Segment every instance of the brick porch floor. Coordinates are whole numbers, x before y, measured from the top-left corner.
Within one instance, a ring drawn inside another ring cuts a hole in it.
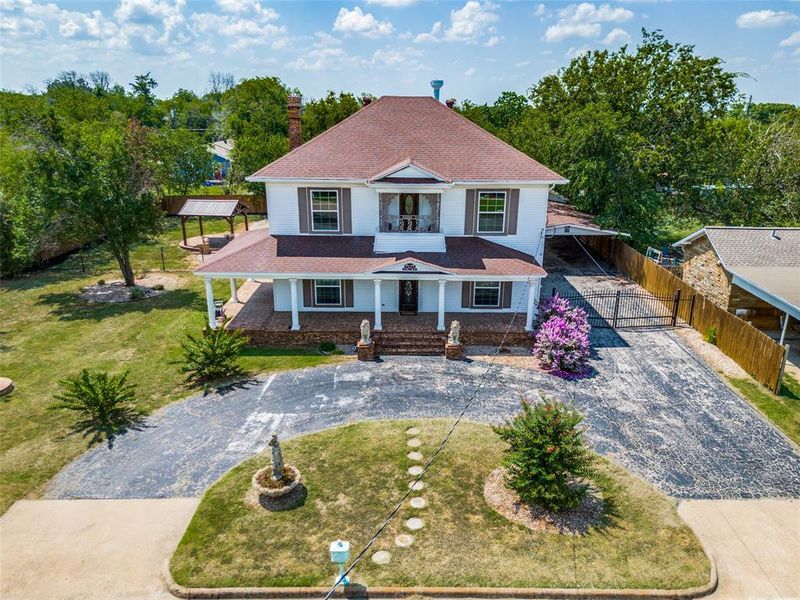
[[[299,312],[301,331],[290,331],[291,315],[290,311],[273,311],[272,282],[264,281],[250,281],[242,285],[238,293],[240,303],[228,303],[225,308],[226,315],[230,318],[229,328],[241,330],[256,344],[311,344],[329,340],[338,343],[354,343],[358,337],[359,325],[363,319],[374,321],[374,312]],[[461,313],[446,313],[445,321],[448,326],[452,320],[460,320],[462,327],[462,339],[464,344],[498,344],[507,330],[512,317],[511,313],[489,314]],[[406,332],[410,334],[445,334],[436,331],[437,313],[420,313],[416,315],[401,315],[395,312],[383,312],[382,317],[383,333]],[[508,345],[530,345],[530,334],[524,330],[525,312],[520,312],[515,318],[506,341]]]

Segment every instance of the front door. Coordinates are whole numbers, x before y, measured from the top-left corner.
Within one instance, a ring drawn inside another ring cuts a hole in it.
[[[400,222],[399,226],[402,231],[415,231],[418,229],[419,207],[419,194],[400,194]]]
[[[401,314],[417,314],[418,306],[418,281],[414,280],[401,280],[399,283],[399,291],[400,295],[399,302],[399,310]]]

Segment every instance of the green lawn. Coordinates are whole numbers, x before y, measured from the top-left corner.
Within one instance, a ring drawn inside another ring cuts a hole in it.
[[[785,374],[781,390],[777,396],[750,378],[744,378],[738,379],[728,378],[732,385],[754,406],[759,410],[774,424],[796,443],[800,446],[800,383],[789,374]]]
[[[710,565],[692,531],[678,518],[674,503],[641,480],[601,458],[595,479],[608,504],[606,521],[582,537],[536,533],[506,520],[487,505],[481,493],[486,475],[500,464],[502,443],[487,425],[462,423],[425,478],[425,488],[418,494],[428,499],[428,507],[420,511],[404,506],[371,550],[390,550],[391,564],[378,566],[367,557],[354,569],[354,581],[365,585],[594,587],[607,588],[683,588],[707,583]],[[245,502],[253,472],[270,462],[266,454],[247,460],[227,474],[206,493],[172,559],[171,568],[177,583],[191,586],[329,586],[334,572],[326,548],[336,538],[348,540],[355,556],[400,497],[410,480],[406,429],[413,425],[421,428],[422,454],[429,456],[451,423],[443,420],[363,422],[297,438],[283,444],[285,461],[300,468],[308,493],[302,505],[290,511],[272,512]],[[416,532],[413,546],[398,549],[392,542],[411,515],[424,517],[425,528]]]
[[[76,297],[81,287],[96,282],[98,276],[51,272],[3,282],[0,299],[3,309],[3,324],[0,333],[0,374],[13,378],[17,388],[14,393],[0,401],[0,514],[17,499],[37,495],[47,481],[62,467],[87,448],[87,441],[68,432],[75,416],[63,411],[48,410],[61,378],[77,373],[83,368],[107,369],[113,372],[130,369],[130,381],[138,385],[138,396],[144,409],[149,411],[197,391],[183,383],[183,375],[179,372],[180,344],[188,332],[199,333],[204,324],[205,306],[201,280],[188,274],[171,274],[180,279],[180,288],[153,299],[114,305],[89,305]],[[243,367],[252,372],[313,366],[341,358],[320,356],[315,350],[253,350],[242,359]],[[228,281],[215,281],[216,297],[225,298],[229,294]],[[106,279],[120,278],[119,272],[104,273]]]

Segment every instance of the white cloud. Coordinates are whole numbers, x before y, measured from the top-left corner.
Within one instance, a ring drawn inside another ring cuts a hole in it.
[[[433,25],[430,32],[424,32],[417,35],[413,40],[418,43],[427,42],[439,42],[440,40],[439,34],[440,34],[442,29],[442,25],[441,21],[436,21]]]
[[[4,36],[23,37],[42,37],[46,32],[46,26],[44,22],[40,20],[22,16],[2,16],[0,19],[0,31]]]
[[[386,48],[376,50],[371,59],[371,65],[392,68],[418,70],[425,67],[419,63],[418,58],[423,55],[418,49],[405,47],[398,49]]]
[[[464,76],[468,78],[472,77],[476,74],[476,70],[474,67],[470,67],[464,71]]]
[[[59,32],[62,36],[73,39],[107,39],[117,34],[118,28],[116,24],[108,20],[98,9],[89,14],[78,12],[72,12],[64,11],[59,18]]]
[[[800,45],[800,30],[794,32],[786,38],[781,41],[779,45],[782,47],[787,47],[796,45]]]
[[[494,12],[499,6],[487,0],[482,3],[477,0],[468,0],[462,8],[451,10],[451,24],[444,34],[444,39],[448,41],[464,42],[470,44],[476,44],[484,37],[494,35],[497,30],[491,25],[499,19],[498,15]]]
[[[366,3],[376,5],[395,8],[398,7],[405,7],[410,6],[417,3],[417,0],[366,0]]]
[[[565,52],[564,57],[567,60],[571,60],[587,54],[591,50],[586,46],[582,46],[580,47],[571,47]]]
[[[367,63],[361,58],[348,55],[341,47],[329,48],[315,48],[311,50],[304,55],[288,63],[289,67],[296,70],[303,71],[340,70],[348,68],[363,68]]]
[[[524,61],[520,61],[515,63],[514,66],[518,68],[523,68],[528,66],[532,63],[531,62],[530,60],[526,60]]]
[[[256,16],[262,20],[276,20],[280,15],[274,9],[262,6],[259,0],[216,0],[216,3],[223,12],[240,15],[249,14]]]
[[[614,28],[607,34],[603,41],[604,45],[624,45],[630,43],[632,38],[628,32],[623,29],[619,28]]]
[[[768,9],[743,13],[735,20],[738,27],[747,29],[776,27],[798,20],[797,15],[784,11],[775,11]]]
[[[628,21],[634,17],[634,12],[622,7],[612,7],[608,4],[596,5],[592,3],[584,2],[582,3],[569,5],[559,11],[559,20],[547,28],[544,38],[546,42],[556,42],[572,37],[595,38],[601,35],[602,29],[601,23]]]
[[[363,35],[370,38],[376,38],[389,35],[395,31],[392,23],[388,21],[379,21],[370,13],[365,13],[357,6],[353,9],[341,8],[335,20],[333,30],[345,33],[355,33]]]
[[[538,4],[533,13],[534,18],[535,17],[543,17],[547,14],[547,10],[544,4],[540,3],[541,4]]]

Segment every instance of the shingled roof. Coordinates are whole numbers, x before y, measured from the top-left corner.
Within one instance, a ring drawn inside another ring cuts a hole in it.
[[[487,182],[498,181],[567,183],[563,177],[507,144],[453,110],[430,97],[383,96],[281,158],[267,165],[249,177],[250,181],[309,179],[371,181],[396,165],[408,162],[452,182]]]

